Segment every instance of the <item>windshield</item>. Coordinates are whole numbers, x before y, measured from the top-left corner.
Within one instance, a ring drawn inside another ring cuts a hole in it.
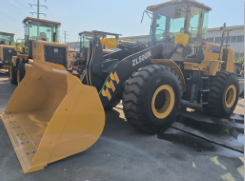
[[[153,17],[150,35],[150,40],[160,41],[168,39],[168,40],[173,41],[174,41],[175,35],[178,34],[185,34],[185,30],[186,10],[185,12],[186,7],[185,5],[177,6],[175,4],[171,5],[165,6],[153,13]]]
[[[84,34],[80,35],[80,41],[81,49],[84,48],[89,48],[89,43],[92,38],[93,38],[93,34]],[[103,39],[107,36],[103,35],[96,35],[96,37],[98,37],[99,39]]]
[[[83,53],[83,49],[88,48],[89,48],[89,44],[91,39],[93,38],[93,34],[92,33],[90,34],[87,33],[85,34],[86,33],[80,35],[80,52]],[[99,39],[103,39],[107,36],[103,35],[96,35],[96,37],[98,37]]]
[[[92,39],[93,35],[92,34],[90,35],[82,34],[80,37],[80,47],[81,49],[85,48],[89,48],[89,41]]]
[[[0,44],[9,45],[14,45],[14,36],[13,35],[5,34],[0,33]]]
[[[31,22],[26,22],[25,25],[25,38],[27,44],[29,42],[29,40],[35,41],[38,40],[41,40],[49,42],[59,42],[59,26],[55,24],[43,22],[33,21]],[[25,45],[29,46],[28,45],[28,44]]]
[[[30,25],[29,28],[29,40],[43,40],[49,42],[53,42],[53,33],[55,33],[56,32],[55,27],[43,26],[34,25]]]

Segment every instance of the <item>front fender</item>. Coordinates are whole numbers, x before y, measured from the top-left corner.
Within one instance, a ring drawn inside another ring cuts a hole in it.
[[[169,59],[153,59],[150,61],[154,64],[162,65],[166,67],[168,67],[174,70],[177,74],[180,79],[182,86],[182,92],[185,92],[186,90],[186,85],[184,76],[180,68],[173,60]]]

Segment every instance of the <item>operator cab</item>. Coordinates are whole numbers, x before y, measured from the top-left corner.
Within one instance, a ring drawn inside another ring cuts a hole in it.
[[[32,42],[35,41],[42,40],[40,41],[55,42],[59,42],[59,31],[61,23],[57,22],[50,21],[39,19],[28,17],[23,20],[23,21],[25,33],[25,37],[24,42],[22,40],[22,54],[29,54],[30,58],[31,57],[32,51]]]
[[[98,38],[102,42],[109,38],[115,39],[117,41],[119,38],[120,34],[113,33],[94,30],[92,31],[84,31],[80,33],[79,32],[80,44],[80,53],[76,54],[74,65],[73,67],[72,65],[72,69],[71,73],[79,78],[84,70],[85,70],[86,64],[86,60],[88,60],[90,56],[91,52],[90,51],[90,42],[94,37]],[[104,56],[115,52],[115,49],[105,47],[105,43],[102,47],[103,55]]]
[[[190,61],[201,62],[204,58],[205,44],[207,35],[208,17],[209,12],[211,8],[194,0],[176,0],[164,3],[147,7],[146,13],[152,13],[152,23],[150,31],[150,42],[153,42],[155,44],[163,43],[164,47],[164,53],[163,58],[169,59],[173,59],[177,61]],[[188,42],[186,46],[177,46],[175,41],[177,35],[182,35],[185,34],[189,36]]]
[[[13,47],[14,43],[14,34],[10,33],[2,32],[0,32],[0,44],[7,45],[12,45]]]
[[[102,40],[106,38],[112,37],[118,40],[120,35],[121,34],[118,34],[106,32],[94,30],[92,31],[84,31],[80,33],[79,32],[80,42],[80,58],[86,60],[89,53],[88,54],[90,44],[90,40],[94,37],[96,37]],[[114,52],[109,50],[104,46],[103,45],[103,49],[104,55],[110,53]]]

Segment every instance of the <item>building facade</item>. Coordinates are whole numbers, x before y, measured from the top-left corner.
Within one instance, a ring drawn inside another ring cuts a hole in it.
[[[230,31],[228,40],[228,44],[235,52],[235,57],[236,59],[239,58],[239,54],[244,51],[244,26],[242,25],[240,26],[233,26],[227,27],[227,29],[231,29],[233,31]],[[221,43],[222,31],[220,28],[210,28],[209,30],[208,28],[207,42],[216,43],[214,44],[219,44]]]
[[[239,57],[240,52],[243,52],[244,50],[244,25],[239,25],[241,26],[230,26],[226,28],[228,29],[232,29],[232,30],[229,35],[228,44],[235,52],[235,58],[238,59]],[[220,44],[221,43],[222,31],[220,27],[218,28],[212,28],[208,29],[207,42],[211,42],[216,44]],[[136,36],[122,37],[119,39],[130,39],[132,43],[133,42],[148,42],[149,38],[149,35],[139,35],[141,36]],[[70,42],[72,43],[66,43],[69,45],[70,49],[74,49],[75,46],[80,45],[75,42]],[[78,49],[77,46],[76,49]]]
[[[235,52],[235,58],[238,59],[239,57],[240,52],[243,52],[244,50],[244,25],[239,25],[241,26],[230,26],[226,28],[228,29],[232,29],[232,30],[229,34],[228,44]],[[216,43],[214,44],[219,44],[221,43],[222,31],[220,27],[218,28],[212,28],[208,29],[207,42]],[[136,41],[143,42],[148,42],[149,38],[149,35],[143,35],[142,36],[138,36],[124,37],[120,38],[123,39],[129,39],[133,42],[138,42]]]

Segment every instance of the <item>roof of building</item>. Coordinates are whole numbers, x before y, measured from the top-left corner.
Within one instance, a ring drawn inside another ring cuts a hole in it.
[[[228,26],[225,28],[232,29],[244,29],[244,25],[236,25],[232,26]],[[216,27],[212,28],[208,28],[208,31],[213,31],[222,30],[222,27]]]
[[[79,33],[80,36],[81,34],[86,33],[87,35],[91,35],[91,36],[95,33],[98,35],[108,35],[117,36],[121,36],[121,34],[107,32],[95,30],[91,31],[84,31]]]
[[[23,21],[23,23],[24,23],[30,20],[35,21],[43,22],[48,23],[59,25],[61,25],[61,23],[59,22],[52,21],[41,19],[34,18],[30,17],[26,17]]]
[[[202,8],[208,11],[213,10],[208,6],[207,6],[202,3],[198,2],[194,0],[170,0],[172,1],[165,2],[160,4],[148,6],[147,9],[147,10],[152,11],[158,10],[158,9],[163,7],[164,6],[171,4],[173,4],[178,2],[182,3],[184,2],[191,3],[198,7]]]

